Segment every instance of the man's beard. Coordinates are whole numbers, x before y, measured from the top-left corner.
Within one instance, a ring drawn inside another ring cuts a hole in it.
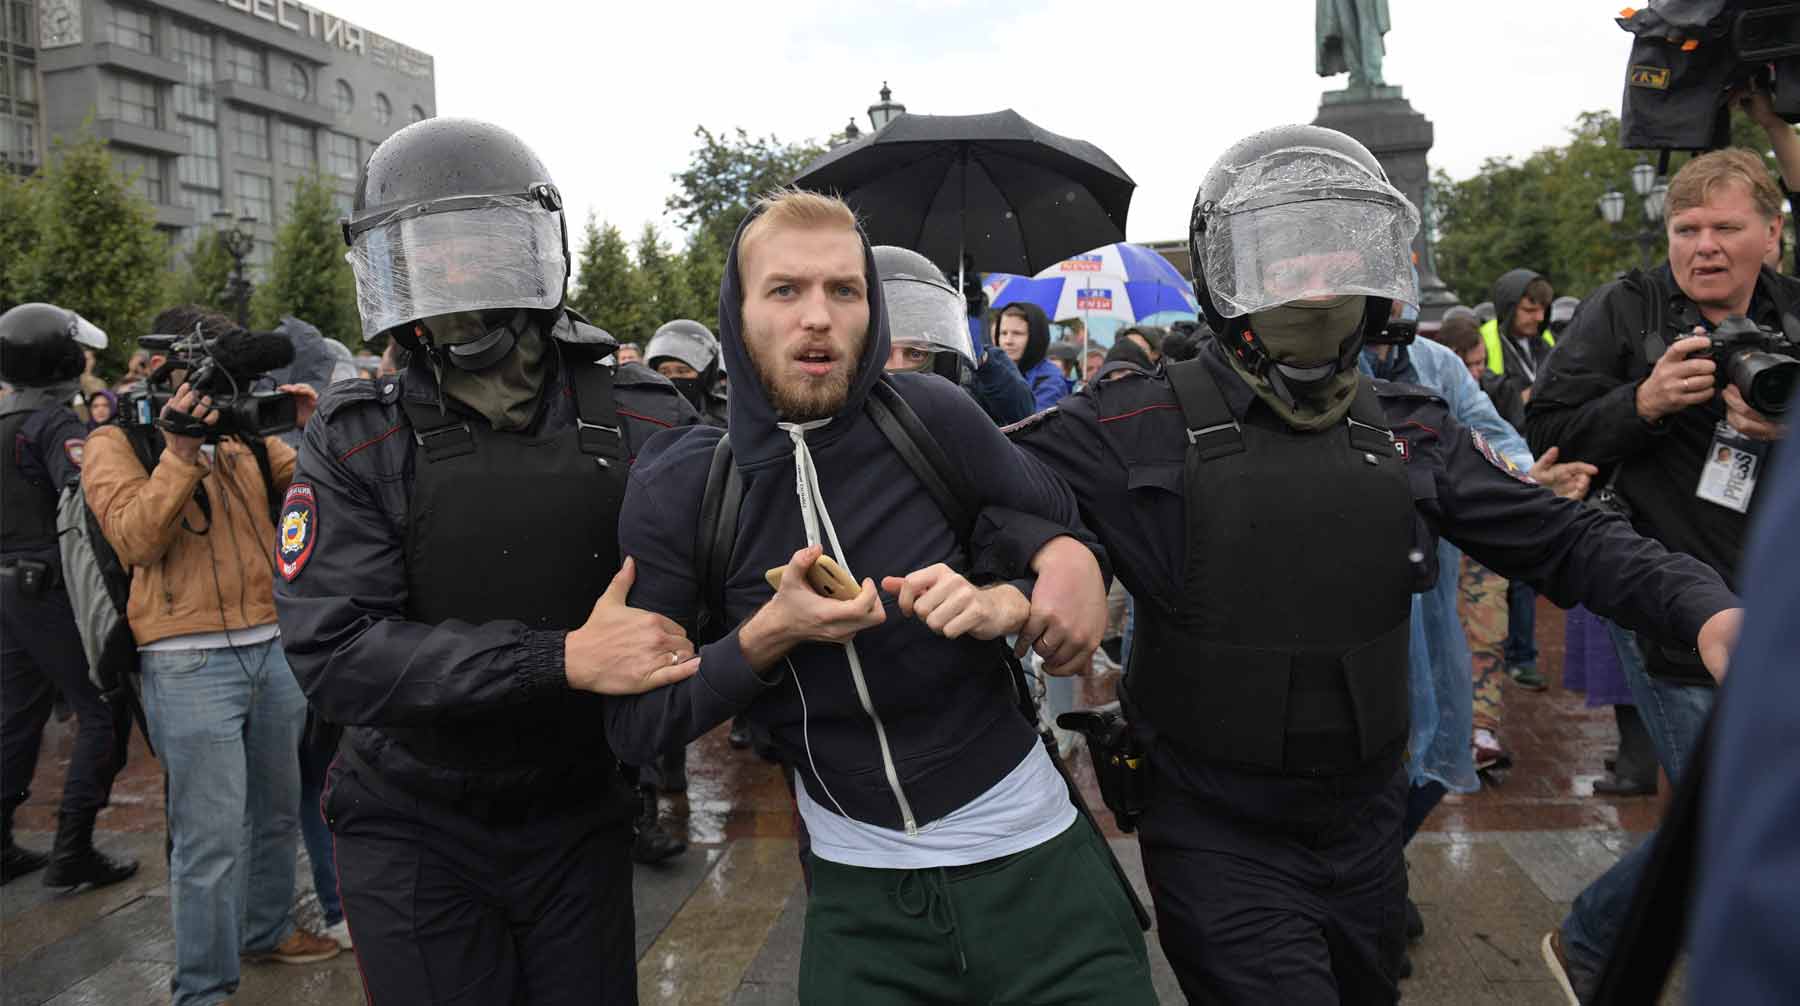
[[[848,350],[848,367],[835,370],[827,377],[815,379],[795,376],[788,384],[780,384],[775,375],[786,360],[765,360],[760,346],[763,341],[747,331],[745,341],[753,368],[768,400],[782,421],[802,423],[831,418],[842,408],[847,400],[851,384],[858,372],[869,333],[865,330],[856,336]]]

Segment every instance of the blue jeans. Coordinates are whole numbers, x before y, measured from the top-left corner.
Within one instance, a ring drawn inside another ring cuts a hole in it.
[[[1715,701],[1715,689],[1702,685],[1686,685],[1653,678],[1646,673],[1644,659],[1634,635],[1609,621],[1605,623],[1612,637],[1627,681],[1649,733],[1659,762],[1674,786],[1679,784]],[[1578,896],[1562,926],[1565,951],[1597,971],[1610,955],[1650,855],[1653,835],[1636,845]]]
[[[299,818],[301,831],[308,853],[315,891],[320,903],[325,924],[331,927],[344,919],[338,887],[332,835],[322,813],[321,804],[322,793],[328,769],[336,754],[335,747],[309,745],[303,742],[300,749],[300,787]]]
[[[1504,646],[1504,659],[1507,666],[1535,665],[1538,655],[1535,637],[1535,605],[1537,594],[1530,584],[1518,579],[1509,580],[1507,593],[1508,607],[1508,633]]]
[[[239,953],[271,949],[291,933],[299,829],[297,815],[300,793],[298,748],[306,703],[277,641],[231,648],[142,653],[143,701],[152,739],[168,779],[168,824],[173,844],[169,884],[176,949],[173,1006],[198,1006],[222,1001],[239,986]]]

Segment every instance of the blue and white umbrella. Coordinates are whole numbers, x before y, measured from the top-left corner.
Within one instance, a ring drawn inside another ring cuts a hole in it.
[[[994,308],[1017,302],[1033,302],[1055,321],[1082,319],[1091,335],[1106,336],[1121,327],[1135,323],[1164,324],[1174,320],[1196,320],[1199,309],[1188,281],[1162,256],[1143,246],[1116,242],[1063,260],[1031,277],[1000,273],[986,275],[984,284]]]

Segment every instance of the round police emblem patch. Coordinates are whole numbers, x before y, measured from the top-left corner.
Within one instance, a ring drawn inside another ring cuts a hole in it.
[[[295,483],[289,489],[285,497],[278,527],[277,559],[281,574],[287,582],[295,581],[309,559],[316,541],[318,514],[313,490],[309,483]]]

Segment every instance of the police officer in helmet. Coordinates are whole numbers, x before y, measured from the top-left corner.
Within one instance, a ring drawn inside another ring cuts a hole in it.
[[[78,481],[86,428],[71,407],[85,363],[83,349],[105,349],[107,336],[76,313],[47,303],[27,303],[0,314],[0,378],[15,389],[0,401],[0,652],[0,884],[48,866],[44,883],[53,887],[116,883],[135,874],[137,862],[113,859],[91,845],[97,813],[107,805],[112,783],[123,764],[130,720],[106,702],[92,683],[70,600],[62,582],[57,530],[57,503],[63,487]],[[27,800],[45,726],[58,691],[79,718],[61,802],[54,845],[49,856],[14,844],[14,812]]]
[[[975,370],[974,349],[965,315],[966,301],[933,262],[909,248],[881,244],[871,249],[881,282],[890,324],[891,346],[885,370],[934,373],[967,388]]]
[[[318,408],[279,522],[277,600],[288,659],[316,711],[347,730],[323,800],[335,843],[344,909],[373,1002],[631,1002],[636,992],[629,848],[633,805],[606,740],[601,695],[645,691],[693,673],[692,647],[674,622],[625,606],[634,568],[617,553],[616,522],[629,462],[654,431],[694,423],[696,414],[665,380],[642,366],[613,364],[614,339],[564,307],[570,262],[560,196],[541,160],[511,132],[483,122],[438,117],[408,126],[378,146],[360,172],[351,215],[344,223],[365,337],[386,333],[410,351],[409,367],[392,378],[334,384]]]
[[[669,380],[695,408],[707,425],[724,428],[727,422],[726,395],[720,386],[719,341],[703,323],[686,319],[678,319],[666,323],[655,331],[645,350],[646,364]]]
[[[1699,647],[1719,673],[1739,615],[1736,599],[1709,568],[1636,535],[1625,521],[1560,498],[1513,471],[1428,390],[1359,376],[1356,359],[1367,337],[1385,326],[1393,302],[1416,299],[1409,254],[1420,217],[1361,143],[1327,128],[1287,125],[1235,143],[1207,173],[1196,198],[1190,233],[1196,290],[1213,331],[1195,359],[1096,383],[1013,429],[1013,436],[1067,479],[1137,604],[1137,640],[1121,692],[1134,743],[1147,755],[1144,805],[1135,820],[1164,947],[1189,1000],[1202,1003],[1394,1003],[1404,940],[1405,870],[1401,859],[1410,595],[1434,582],[1435,537],[1441,534],[1494,570],[1533,583],[1559,604],[1581,603],[1622,623]]]

